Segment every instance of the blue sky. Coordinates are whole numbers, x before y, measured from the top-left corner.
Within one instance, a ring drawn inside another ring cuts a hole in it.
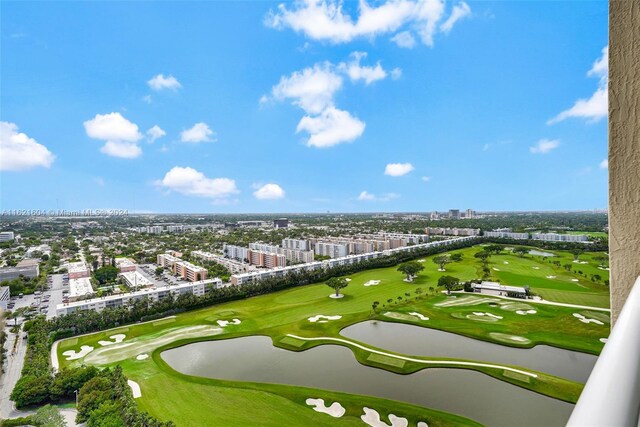
[[[355,2],[335,3],[328,0],[307,3],[231,2],[3,2],[1,6],[0,209],[82,209],[119,208],[142,212],[294,212],[427,211],[454,208],[484,210],[563,210],[605,208],[607,203],[607,129],[606,122],[607,2],[571,2],[397,0],[359,5]],[[155,140],[146,132],[156,125]]]

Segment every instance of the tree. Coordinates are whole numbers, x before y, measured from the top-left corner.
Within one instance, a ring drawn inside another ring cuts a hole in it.
[[[491,254],[487,251],[483,250],[474,254],[474,257],[480,259],[485,267],[487,266],[488,260],[490,258]]]
[[[379,307],[379,303],[378,301],[374,301],[372,304],[372,309],[374,313],[376,312],[378,305]]]
[[[42,426],[51,427],[65,427],[67,426],[66,422],[64,418],[60,413],[57,407],[48,404],[38,409],[32,417],[34,424]]]
[[[96,279],[98,280],[100,284],[104,284],[115,280],[117,277],[119,271],[117,267],[107,265],[109,266],[104,266],[96,270],[94,274]]]
[[[452,290],[458,285],[460,281],[458,278],[452,276],[444,275],[446,276],[441,276],[438,280],[438,286],[445,287],[447,290],[447,292],[450,296]]]
[[[432,294],[436,293],[435,292],[435,288],[433,287],[429,287],[429,292]]]
[[[514,253],[520,257],[525,257],[523,256],[529,252],[529,251],[527,248],[523,247],[517,247],[513,249],[513,253]]]
[[[485,250],[491,253],[498,255],[504,248],[504,246],[499,244],[493,244],[485,247]]]
[[[156,276],[160,276],[164,270],[163,267],[157,267],[155,270],[155,272]]]
[[[444,267],[446,264],[451,262],[451,261],[448,256],[440,255],[442,256],[436,256],[432,258],[432,260],[435,264],[439,265],[439,271],[444,271]]]
[[[414,290],[416,291],[414,291],[417,297],[416,299],[418,299],[419,298],[422,293],[423,295],[423,289],[419,287]]]
[[[326,283],[326,285],[335,290],[335,294],[337,298],[340,295],[339,292],[342,289],[347,287],[348,283],[346,279],[344,278],[343,278],[334,277],[329,279]]]
[[[572,253],[574,257],[574,260],[578,260],[580,255],[584,252],[584,250],[577,248],[570,250],[570,253]]]
[[[406,281],[412,281],[415,276],[424,269],[421,263],[414,261],[410,261],[402,264],[398,267],[397,271],[399,271],[406,275]]]
[[[594,258],[597,262],[598,261],[600,267],[606,268],[608,265],[609,261],[609,257],[604,255],[600,255]]]
[[[455,262],[459,262],[463,259],[463,255],[460,253],[455,253],[450,256],[451,261]]]

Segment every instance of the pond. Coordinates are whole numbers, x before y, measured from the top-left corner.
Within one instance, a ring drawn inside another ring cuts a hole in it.
[[[350,350],[344,346],[324,345],[302,352],[293,352],[274,347],[269,337],[253,336],[240,338],[195,343],[162,352],[161,356],[172,368],[184,374],[221,379],[295,385],[368,395],[407,402],[462,415],[491,426],[564,426],[574,405],[547,397],[473,371],[458,369],[428,369],[409,375],[400,375],[359,364]]]
[[[543,345],[539,345],[529,349],[514,348],[474,339],[451,333],[408,324],[374,321],[366,321],[345,328],[340,332],[345,337],[399,353],[432,357],[440,357],[457,358],[514,365],[544,372],[557,376],[584,383],[590,374],[598,356]]]
[[[546,257],[553,257],[556,255],[552,253],[535,250],[530,250],[528,253],[532,255],[534,255]]]

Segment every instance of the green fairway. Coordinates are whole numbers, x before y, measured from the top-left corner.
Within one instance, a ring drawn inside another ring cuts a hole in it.
[[[472,255],[483,248],[475,247],[456,251],[464,256],[462,261],[448,264],[442,273],[429,257],[422,262],[425,268],[412,283],[406,283],[396,267],[364,271],[348,276],[350,281],[342,299],[328,298],[334,292],[323,284],[309,285],[184,313],[168,319],[149,322],[60,341],[57,352],[61,367],[84,363],[102,366],[121,364],[127,376],[140,383],[143,398],[137,399],[141,407],[161,419],[172,419],[179,425],[204,425],[205,421],[219,425],[277,425],[309,423],[313,425],[335,424],[344,425],[359,423],[363,405],[401,415],[414,422],[425,420],[431,425],[469,424],[468,420],[413,405],[381,399],[288,386],[212,380],[181,375],[166,365],[158,355],[163,350],[196,341],[255,335],[270,335],[275,345],[293,351],[301,351],[318,345],[335,344],[348,347],[360,363],[399,373],[409,373],[432,367],[451,367],[471,369],[536,392],[574,403],[583,387],[578,383],[515,366],[493,365],[490,361],[458,361],[403,355],[342,338],[339,330],[349,325],[372,318],[412,324],[451,332],[504,345],[526,347],[543,344],[598,354],[603,345],[600,339],[609,336],[608,312],[540,304],[527,300],[516,300],[462,293],[450,297],[443,295],[436,285],[441,275],[453,275],[462,280],[477,279],[482,271],[481,262]],[[548,291],[546,298],[575,304],[604,306],[609,289],[584,277],[599,271],[591,253],[580,256],[587,264],[575,264],[584,274],[570,272],[549,262],[554,259],[528,255],[522,258],[506,252],[490,257],[491,279],[509,285],[527,285],[541,295]],[[309,397],[341,402],[347,410],[346,416],[338,419],[316,412],[303,402]],[[92,348],[84,356],[68,361],[63,352],[80,352],[83,345]],[[117,332],[125,334],[124,342],[103,346],[98,341],[108,341]],[[308,320],[318,315],[341,317],[321,322]],[[554,251],[560,260],[571,262],[572,254]],[[265,414],[261,420],[250,419],[256,413]],[[373,301],[379,301],[378,311],[372,312]],[[414,312],[423,314],[430,320],[420,320]],[[593,323],[582,322],[575,315],[583,316]],[[144,360],[135,360],[141,354],[152,356]],[[239,323],[225,324],[237,318]],[[416,288],[425,291],[418,296]]]

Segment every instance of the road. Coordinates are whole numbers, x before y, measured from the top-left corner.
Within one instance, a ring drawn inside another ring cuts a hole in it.
[[[23,365],[26,352],[26,341],[19,336],[10,332],[8,328],[4,328],[8,338],[5,343],[5,348],[7,348],[7,363],[5,369],[5,373],[0,381],[0,419],[13,418],[25,415],[25,413],[15,409],[14,404],[10,399],[10,394],[14,387],[20,376]],[[18,341],[15,353],[13,351],[13,347],[16,340]]]

